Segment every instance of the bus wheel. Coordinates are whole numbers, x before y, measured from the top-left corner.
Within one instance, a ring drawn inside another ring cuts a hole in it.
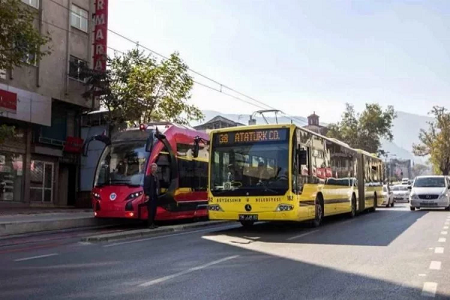
[[[354,218],[356,215],[356,199],[355,195],[352,195],[351,206],[351,210],[350,215],[349,213],[350,218]]]
[[[323,203],[321,200],[321,198],[317,197],[315,203],[315,217],[313,221],[312,222],[312,226],[314,227],[318,227],[321,225],[323,218],[324,214],[323,207]]]
[[[254,225],[254,221],[240,221],[241,225],[246,228],[252,227]]]

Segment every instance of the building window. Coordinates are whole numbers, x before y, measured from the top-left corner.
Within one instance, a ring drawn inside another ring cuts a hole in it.
[[[74,56],[70,56],[70,58],[69,77],[77,80],[84,81],[86,77],[84,73],[84,71],[87,67],[87,62],[78,58]]]
[[[0,152],[0,201],[12,201],[19,202],[23,201],[22,193],[23,185],[23,156],[19,154],[15,153],[7,152]]]
[[[39,0],[22,0],[22,2],[35,8],[39,8]]]
[[[82,31],[87,32],[88,32],[88,12],[85,10],[75,5],[72,5],[71,14],[71,26],[72,26]]]

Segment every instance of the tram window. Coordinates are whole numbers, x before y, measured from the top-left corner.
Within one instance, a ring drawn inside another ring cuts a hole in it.
[[[194,161],[195,168],[194,173],[194,181],[193,186],[194,190],[199,191],[206,191],[207,187],[208,175],[208,163],[206,162],[198,161]]]
[[[171,178],[170,169],[170,158],[168,154],[159,153],[156,163],[158,166],[157,176],[158,176],[160,183],[160,187],[166,189],[169,187]]]
[[[192,187],[194,173],[193,166],[193,162],[191,161],[182,159],[178,159],[179,182],[179,187],[181,188]]]

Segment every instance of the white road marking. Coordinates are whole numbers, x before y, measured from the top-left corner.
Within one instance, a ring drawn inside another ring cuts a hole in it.
[[[102,247],[111,247],[116,246],[133,243],[141,242],[158,239],[170,237],[175,236],[190,234],[199,232],[208,231],[215,229],[219,230],[220,229],[224,229],[231,228],[229,229],[240,227],[238,226],[222,226],[220,227],[210,227],[206,229],[197,230],[172,234],[159,236],[146,238],[135,240],[120,242],[105,245]]]
[[[438,242],[444,243],[445,241],[446,243],[446,238],[439,238]]]
[[[426,274],[418,274],[418,276],[422,277],[426,277]]]
[[[425,297],[430,297],[434,298],[436,293],[437,287],[437,283],[433,282],[425,282],[423,286],[422,293],[421,295]]]
[[[446,231],[441,231],[442,236],[443,235],[447,235],[448,232]]]
[[[443,229],[445,230],[449,229],[449,226],[444,226]]]
[[[146,287],[160,283],[192,272],[204,269],[210,266],[214,265],[239,257],[239,255],[233,255],[235,256],[231,256],[227,257],[202,265],[188,269],[184,271],[167,276],[156,279],[143,283],[138,286],[142,287]]]
[[[435,249],[435,253],[440,254],[444,253],[444,248],[442,247],[436,247]]]
[[[48,257],[59,255],[56,253],[53,253],[44,255],[37,256],[24,258],[13,260],[17,262],[30,260],[35,259],[43,258]]]
[[[314,231],[310,231],[296,236],[294,236],[286,239],[289,241],[293,240],[306,236],[315,232],[320,231],[318,230],[312,230]]]
[[[429,268],[429,269],[434,270],[440,270],[441,268],[441,262],[439,261],[431,261]]]

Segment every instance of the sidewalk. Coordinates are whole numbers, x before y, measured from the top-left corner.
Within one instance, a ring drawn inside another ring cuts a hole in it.
[[[10,235],[29,233],[52,230],[57,230],[73,228],[90,227],[113,224],[114,220],[102,219],[95,219],[92,210],[88,209],[57,209],[28,208],[24,209],[20,208],[21,209],[10,209],[2,210],[0,214],[0,237],[4,237]]]

